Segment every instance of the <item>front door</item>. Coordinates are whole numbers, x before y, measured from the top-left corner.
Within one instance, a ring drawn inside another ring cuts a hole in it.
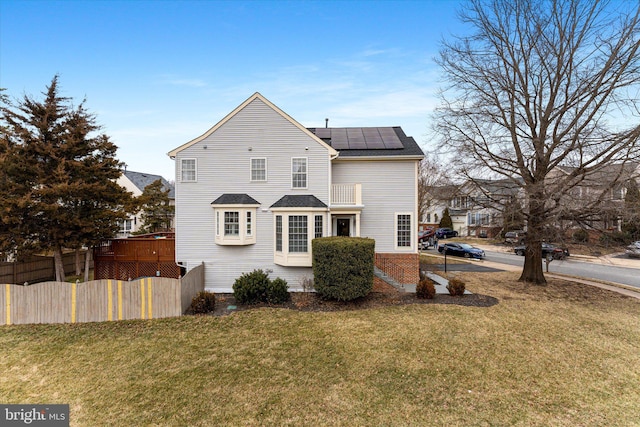
[[[351,222],[349,218],[337,218],[337,236],[344,236],[349,237],[350,235],[350,222]]]

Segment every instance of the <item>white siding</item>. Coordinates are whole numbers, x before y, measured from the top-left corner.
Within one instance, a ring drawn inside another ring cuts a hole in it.
[[[333,184],[347,184],[362,183],[362,199],[364,207],[361,214],[360,236],[375,239],[376,252],[397,252],[401,253],[416,252],[417,219],[416,209],[417,203],[416,174],[416,161],[401,160],[393,161],[342,160],[334,163],[332,170]],[[412,213],[412,248],[395,249],[395,213]]]
[[[230,292],[233,282],[241,274],[257,268],[274,270],[269,277],[281,277],[288,281],[291,289],[299,288],[302,277],[311,275],[311,269],[279,267],[273,263],[274,251],[273,213],[267,210],[272,204],[285,195],[313,195],[328,205],[330,159],[327,149],[257,98],[232,117],[208,137],[178,152],[175,160],[177,173],[181,158],[197,158],[197,182],[181,182],[176,178],[176,260],[189,266],[205,262],[205,281],[207,289],[222,292]],[[224,193],[246,193],[260,203],[255,220],[256,244],[245,246],[220,246],[215,244],[214,213],[211,202]],[[291,188],[291,157],[308,157],[308,188],[299,190]],[[267,182],[250,182],[250,158],[267,157]]]

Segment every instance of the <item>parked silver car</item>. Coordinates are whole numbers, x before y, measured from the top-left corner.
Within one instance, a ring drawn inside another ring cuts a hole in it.
[[[627,245],[626,253],[629,257],[636,258],[640,258],[640,241],[636,241],[634,242],[628,246]]]

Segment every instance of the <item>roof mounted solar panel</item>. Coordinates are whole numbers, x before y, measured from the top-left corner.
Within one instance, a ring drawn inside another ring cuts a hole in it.
[[[327,139],[331,138],[331,129],[329,128],[316,128],[315,135],[316,133],[316,136],[322,139]]]
[[[363,133],[366,141],[367,149],[383,149],[385,148],[382,137],[380,135],[377,128],[364,128]]]
[[[365,140],[363,133],[361,128],[347,128],[347,135],[350,149],[366,149],[367,146]]]
[[[377,129],[378,130],[383,140],[384,144],[384,148],[391,149],[400,149],[405,148],[397,135],[394,128],[390,127],[382,127]]]
[[[345,128],[331,128],[331,144],[333,148],[340,150],[344,150],[349,149],[349,141],[347,136],[347,132]]]

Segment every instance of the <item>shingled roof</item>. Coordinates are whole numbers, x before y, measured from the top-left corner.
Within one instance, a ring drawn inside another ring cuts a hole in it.
[[[226,193],[228,194],[223,194],[211,203],[213,205],[260,205],[260,203],[247,194],[234,194]]]
[[[285,207],[300,208],[325,208],[328,206],[313,195],[286,195],[273,204],[270,208],[281,208]]]
[[[149,185],[158,180],[162,180],[161,181],[165,190],[169,189],[168,195],[169,199],[175,199],[175,188],[165,179],[161,176],[147,173],[143,173],[126,170],[122,172],[136,187],[142,191]]]

